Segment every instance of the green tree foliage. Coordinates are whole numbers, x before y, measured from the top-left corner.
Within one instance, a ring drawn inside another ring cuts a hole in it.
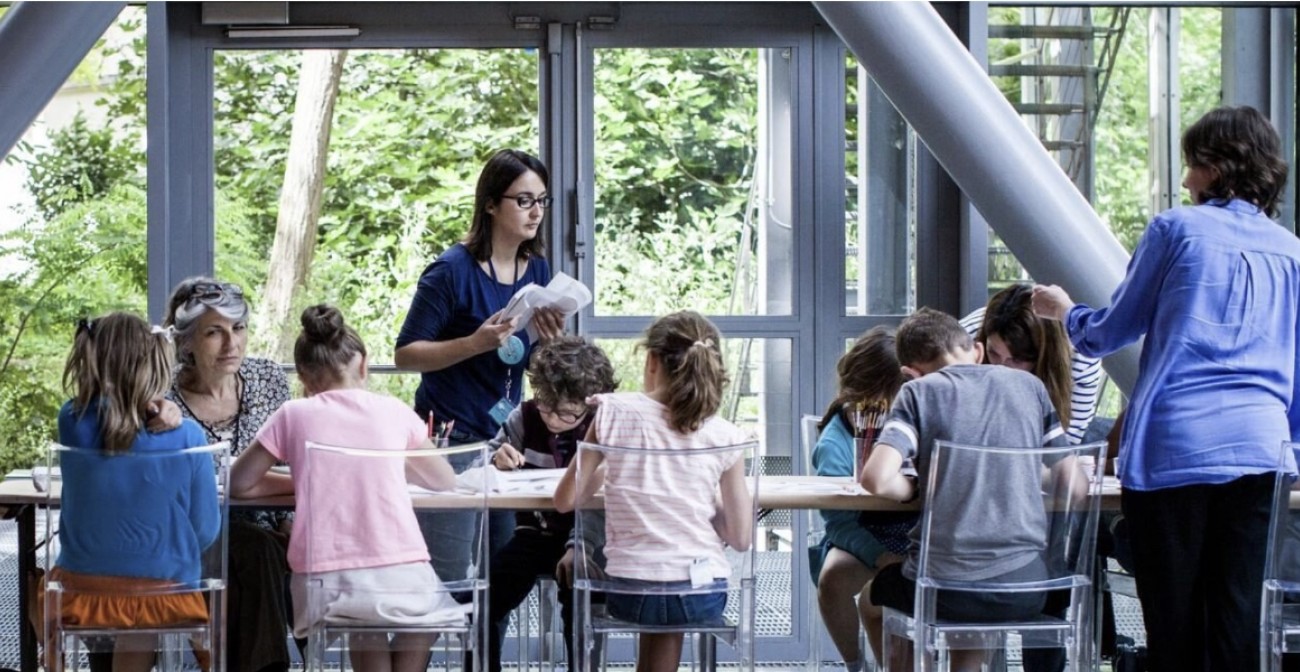
[[[707,313],[740,313],[737,292],[748,288],[738,283],[738,263],[743,255],[754,253],[750,209],[754,175],[757,115],[758,52],[752,49],[599,50],[596,60],[595,121],[595,243],[597,251],[596,310],[604,314],[658,315],[688,306]]]
[[[61,387],[61,373],[77,319],[114,310],[131,310],[142,314],[146,279],[144,259],[145,199],[142,189],[123,181],[106,192],[83,202],[65,204],[64,210],[47,223],[34,218],[0,238],[0,260],[25,269],[0,281],[0,382],[0,472],[33,463],[47,441],[55,439],[55,421],[59,407],[69,395]]]

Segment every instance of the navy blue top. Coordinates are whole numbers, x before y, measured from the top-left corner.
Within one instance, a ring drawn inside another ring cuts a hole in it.
[[[1077,352],[1100,358],[1146,335],[1137,380],[1123,428],[1118,473],[1125,489],[1152,490],[1196,484],[1220,484],[1243,476],[1277,470],[1282,441],[1300,439],[1300,404],[1296,404],[1300,339],[1300,239],[1263,215],[1257,207],[1242,200],[1215,200],[1203,205],[1171,209],[1156,216],[1146,230],[1108,307],[1096,309],[1078,303],[1067,315],[1066,327]],[[1290,451],[1286,451],[1287,470],[1294,472]]]
[[[396,343],[397,348],[419,341],[447,341],[471,335],[492,315],[504,307],[516,291],[530,283],[546,286],[552,275],[546,259],[535,257],[528,260],[527,269],[513,285],[497,282],[482,269],[464,245],[457,242],[424,270]],[[456,440],[486,440],[495,436],[500,425],[488,411],[506,395],[506,377],[510,378],[510,401],[517,406],[521,402],[522,380],[532,346],[526,331],[515,333],[526,345],[526,355],[517,365],[506,365],[494,350],[471,357],[441,370],[424,372],[415,396],[415,411],[424,419],[432,410],[438,422],[455,419]],[[499,275],[509,276],[513,270],[497,269]]]
[[[209,444],[204,430],[192,419],[183,419],[179,428],[154,434],[141,430],[128,453],[150,455],[148,459],[103,454],[97,409],[89,408],[79,417],[69,400],[60,410],[57,426],[61,445],[83,450],[61,454],[62,493],[59,538],[62,546],[56,564],[70,571],[95,575],[163,579],[192,584],[201,579],[201,553],[217,539],[221,523],[214,464],[208,453],[163,457],[167,453]]]

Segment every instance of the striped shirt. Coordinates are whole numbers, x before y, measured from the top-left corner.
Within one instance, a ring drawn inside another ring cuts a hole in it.
[[[1071,365],[1072,385],[1070,399],[1070,417],[1067,432],[1069,444],[1074,445],[1082,443],[1084,436],[1096,413],[1103,376],[1101,359],[1086,356],[1072,350]],[[960,320],[960,324],[972,337],[976,336],[982,324],[986,308],[980,307]]]
[[[681,458],[618,452],[606,453],[605,492],[607,574],[615,577],[664,582],[689,580],[692,562],[705,560],[716,578],[728,577],[730,570],[721,539],[712,526],[721,474],[743,456],[739,452],[690,454],[697,449],[735,445],[747,441],[747,433],[717,415],[708,419],[698,431],[684,435],[671,427],[668,407],[641,393],[601,394],[593,423],[598,442],[608,446],[680,450]]]

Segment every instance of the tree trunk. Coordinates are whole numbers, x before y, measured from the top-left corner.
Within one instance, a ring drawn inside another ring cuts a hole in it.
[[[346,50],[304,50],[284,179],[280,197],[275,239],[272,247],[266,284],[252,330],[257,336],[252,352],[272,357],[281,362],[291,360],[293,342],[298,330],[297,316],[292,314],[297,289],[306,285],[315,249],[334,106],[346,54]]]

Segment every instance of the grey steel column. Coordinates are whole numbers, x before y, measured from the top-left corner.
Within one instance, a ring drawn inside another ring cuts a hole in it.
[[[813,3],[859,59],[930,150],[1026,268],[1038,281],[1061,284],[1076,301],[1103,307],[1125,273],[1128,255],[998,90],[928,3]],[[1127,394],[1132,389],[1138,369],[1138,347],[1132,347],[1106,358],[1105,369]]]
[[[1295,232],[1295,137],[1296,133],[1295,104],[1295,8],[1225,7],[1223,11],[1222,57],[1223,105],[1249,105],[1261,111],[1273,122],[1281,137],[1284,155],[1292,165],[1281,202],[1279,223]]]
[[[215,245],[213,120],[212,101],[213,62],[198,34],[200,3],[148,2],[146,11],[147,41],[147,203],[148,309],[152,320],[161,320],[170,288],[188,276],[213,274]]]
[[[9,11],[0,23],[0,84],[0,158],[6,156],[27,129],[125,6],[126,2],[72,2],[66,3],[20,2]]]

